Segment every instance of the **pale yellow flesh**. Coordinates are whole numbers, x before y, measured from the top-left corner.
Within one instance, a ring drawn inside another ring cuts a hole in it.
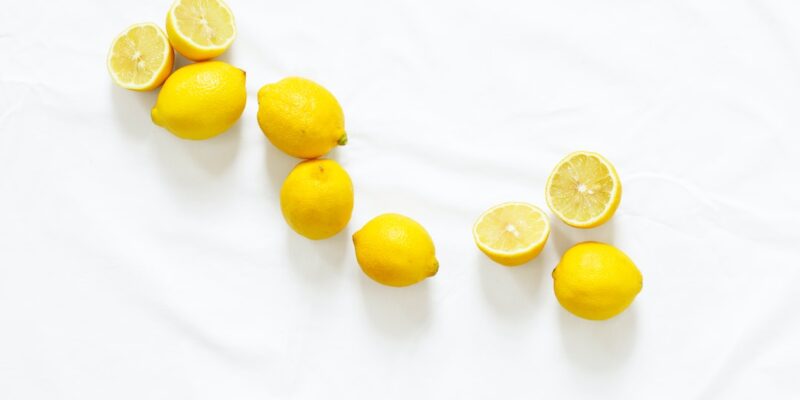
[[[555,213],[559,215],[565,222],[577,225],[591,224],[609,217],[608,213],[613,213],[619,201],[620,184],[616,173],[610,163],[595,153],[579,152],[572,154],[563,160],[556,168],[549,179],[546,193],[548,202]]]
[[[108,61],[108,68],[114,80],[122,86],[131,89],[144,89],[154,87],[162,83],[168,73],[165,69],[172,69],[172,50],[164,33],[155,24],[139,24],[131,27],[115,39],[110,50]]]
[[[546,240],[549,233],[549,226],[545,214],[539,209],[534,206],[523,203],[507,203],[492,208],[482,215],[476,223],[474,230],[475,239],[482,248],[501,255],[514,255],[526,252],[540,245]]]
[[[232,14],[227,6],[217,0],[181,0],[174,6],[173,17],[178,33],[197,47],[204,48],[215,48],[226,47],[235,36],[235,27]]]

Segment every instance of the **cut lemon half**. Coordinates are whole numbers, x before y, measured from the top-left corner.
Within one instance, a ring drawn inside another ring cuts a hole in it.
[[[546,186],[546,200],[550,208],[562,221],[571,226],[579,228],[590,228],[598,226],[609,220],[617,209],[621,199],[622,187],[616,171],[612,164],[601,155],[593,152],[578,151],[570,154],[560,161],[549,176]]]
[[[542,250],[549,236],[550,226],[547,216],[542,210],[531,204],[520,202],[509,202],[492,207],[480,216],[473,227],[473,237],[479,249],[495,262],[507,266],[515,266],[523,264],[535,258]]]
[[[176,0],[168,12],[166,24],[169,40],[177,51],[188,59],[195,61],[207,60],[219,56],[229,48],[236,36],[236,29],[233,14],[227,5],[222,0]]]
[[[152,23],[143,23],[131,26],[115,38],[110,48],[107,60],[107,67],[114,82],[124,88],[139,91],[145,91],[154,89],[162,84],[172,71],[174,56],[173,50],[164,32],[156,25]]]

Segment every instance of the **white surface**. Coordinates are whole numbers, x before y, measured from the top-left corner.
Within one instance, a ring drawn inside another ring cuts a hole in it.
[[[149,122],[156,93],[131,93],[113,86],[104,68],[110,39],[132,22],[162,21],[170,2],[2,1],[0,26],[0,399],[532,398],[671,399],[797,398],[800,372],[800,302],[798,152],[800,148],[800,3],[793,1],[322,1],[231,1],[240,35],[224,59],[247,71],[248,104],[242,119],[228,134],[206,142],[181,141]],[[256,92],[262,85],[289,75],[307,76],[327,86],[344,104],[351,144],[331,154],[347,168],[356,184],[356,208],[347,231],[328,241],[310,242],[289,231],[280,214],[277,189],[296,161],[271,147],[258,128]],[[487,261],[471,243],[471,222],[491,204],[522,199],[544,206],[543,187],[552,165],[576,148],[600,151],[616,164],[624,184],[623,203],[612,222],[596,230],[577,231],[557,222],[545,252],[529,265],[509,270]],[[613,243],[630,255],[644,273],[644,289],[629,311],[602,323],[579,320],[561,309],[552,293],[550,273],[562,252],[576,242],[591,239]],[[382,287],[363,276],[354,259],[350,235],[372,217],[390,211],[407,214],[425,225],[435,240],[441,267],[438,276],[407,290]]]

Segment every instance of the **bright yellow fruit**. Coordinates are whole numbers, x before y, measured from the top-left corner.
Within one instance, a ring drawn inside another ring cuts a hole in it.
[[[608,319],[624,311],[632,302],[642,287],[642,275],[632,261],[621,251],[611,245],[595,242],[584,242],[576,245],[568,250],[563,256],[560,262],[552,272],[555,294],[560,304],[574,315],[591,320],[603,320]]]
[[[546,199],[549,207],[559,218],[567,224],[578,228],[591,228],[601,225],[611,218],[619,205],[621,198],[622,188],[619,177],[615,169],[611,163],[598,153],[579,151],[570,154],[559,162],[548,178],[546,186]]]
[[[546,214],[536,206],[527,203],[517,202],[509,202],[492,207],[480,216],[473,227],[473,236],[478,248],[494,261],[505,266],[515,266],[523,264],[535,258],[543,249],[550,233],[550,225]]]
[[[165,128],[177,136],[186,139],[200,140],[210,138],[226,131],[236,122],[243,112],[246,101],[245,72],[226,63],[217,61],[211,61],[187,65],[175,71],[166,81],[158,96],[156,104],[150,113],[154,123]]]
[[[436,274],[438,270],[439,264],[435,256],[435,249],[431,238],[426,230],[417,222],[407,217],[397,214],[383,214],[371,220],[360,230],[353,235],[353,239],[357,260],[364,273],[372,279],[384,285],[399,287],[412,285]]]
[[[171,73],[174,61],[174,53],[166,36],[160,28],[152,23],[143,23],[131,26],[115,38],[111,46],[107,59],[107,67],[114,82],[120,86],[129,90],[146,91],[154,89],[162,84]]]
[[[322,156],[338,145],[347,144],[347,136],[345,132],[343,111],[335,97],[323,87],[312,81],[302,78],[290,77],[276,83],[263,86],[258,93],[259,110],[257,116],[260,127],[271,143],[284,152],[294,157],[310,159]]]
[[[284,182],[280,194],[281,208],[285,219],[291,228],[301,235],[314,240],[324,239],[332,236],[344,229],[351,217],[354,199],[353,185],[347,172],[335,161],[326,159],[304,161],[299,164],[292,170]]]
[[[166,24],[169,40],[177,51],[190,60],[197,61],[207,60],[219,56],[229,48],[236,36],[236,28],[233,14],[227,5],[221,0],[176,0],[168,12]]]

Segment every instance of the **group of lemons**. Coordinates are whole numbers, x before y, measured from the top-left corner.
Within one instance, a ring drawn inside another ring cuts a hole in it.
[[[181,138],[196,140],[209,139],[226,131],[241,117],[246,101],[245,72],[224,62],[209,60],[222,54],[230,47],[237,34],[232,10],[221,0],[176,0],[167,13],[166,33],[156,24],[144,23],[131,26],[114,39],[106,62],[112,78],[122,88],[139,91],[161,88],[151,114],[152,121]],[[325,88],[307,78],[291,77],[261,87],[258,93],[258,124],[270,142],[288,155],[303,159],[287,176],[280,191],[281,211],[288,225],[300,235],[315,241],[332,237],[344,229],[351,218],[354,199],[353,185],[348,173],[334,160],[321,158],[335,147],[347,143],[343,112],[336,98]],[[587,319],[600,320],[612,317],[626,309],[641,289],[643,277],[631,260],[621,251],[608,244],[585,242],[576,245],[567,251],[553,272],[555,294],[562,305],[574,314]],[[394,287],[410,286],[436,274],[439,266],[432,239],[424,227],[412,219],[398,214],[384,214],[374,218],[353,235],[356,258],[364,273],[377,282]],[[609,220],[620,203],[622,189],[618,175],[609,161],[597,153],[577,152],[569,155],[557,165],[547,181],[546,198],[550,209],[566,224],[579,228],[593,228]],[[550,233],[549,217],[539,208],[528,203],[514,202],[494,206],[479,217],[473,228],[473,235],[478,248],[494,261],[507,266],[521,265],[535,258],[543,249]],[[173,71],[174,50],[195,63]]]

